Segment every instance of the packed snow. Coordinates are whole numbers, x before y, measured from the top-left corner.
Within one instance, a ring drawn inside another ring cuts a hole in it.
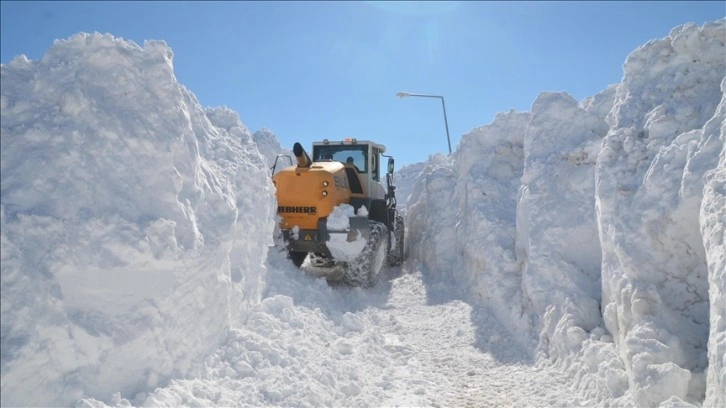
[[[351,228],[350,221],[351,217],[367,217],[366,207],[362,207],[356,212],[353,206],[349,204],[341,204],[333,208],[335,209],[328,215],[327,224],[327,228],[331,232],[329,241],[327,245],[334,259],[346,262],[352,262],[361,254],[368,241],[356,230]],[[355,236],[349,237],[350,233]]]
[[[702,25],[685,24],[633,51],[624,63],[622,81],[580,102],[565,93],[541,92],[528,112],[501,112],[492,122],[463,134],[455,152],[403,167],[395,174],[399,207],[405,214],[407,260],[402,267],[384,269],[375,287],[365,289],[330,283],[297,270],[274,243],[276,216],[272,168],[278,154],[290,153],[267,128],[251,134],[235,112],[225,107],[205,107],[174,77],[172,50],[162,41],[147,41],[141,46],[110,34],[81,33],[54,43],[39,62],[19,56],[1,67],[1,125],[1,406],[555,406],[726,407],[726,77],[726,19]],[[333,220],[344,228],[351,209],[340,208]]]

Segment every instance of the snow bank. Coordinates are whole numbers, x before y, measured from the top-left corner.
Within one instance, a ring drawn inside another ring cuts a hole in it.
[[[570,313],[575,325],[589,331],[601,325],[599,310],[600,298],[591,296],[600,292],[600,272],[601,254],[595,212],[595,162],[600,149],[600,143],[608,128],[603,116],[583,109],[575,99],[565,94],[543,93],[534,102],[524,142],[524,169],[517,206],[518,259],[523,263],[522,287],[537,316],[543,316],[549,306],[554,305],[562,310],[561,314]],[[612,91],[597,100],[612,105]]]
[[[720,140],[721,149],[718,167],[706,172],[704,179],[704,191],[700,211],[700,222],[706,254],[707,265],[709,273],[710,327],[708,343],[708,366],[706,396],[704,406],[726,406],[726,362],[724,358],[726,354],[726,167],[726,132],[723,127],[726,122],[726,78],[720,83],[723,94],[717,113],[704,129],[704,138],[714,141]]]
[[[721,85],[726,71],[726,24],[722,20],[699,28],[691,24],[675,28],[666,38],[649,42],[629,55],[624,66],[624,78],[618,89],[615,104],[608,118],[610,128],[598,158],[597,179],[598,216],[603,254],[602,270],[604,319],[627,366],[636,402],[644,406],[656,405],[672,397],[688,402],[702,401],[706,390],[707,344],[709,336],[709,275],[715,277],[723,272],[708,268],[701,228],[713,229],[724,222],[699,223],[699,209],[710,205],[703,201],[703,175],[718,166],[718,155],[723,153],[723,132],[719,141],[716,128],[724,122],[723,112],[714,117],[722,97]],[[708,248],[712,260],[716,253],[723,252],[723,245]],[[723,314],[715,303],[712,311]],[[709,131],[703,132],[707,122],[711,123]]]
[[[463,297],[474,296],[478,303],[490,309],[510,332],[531,333],[531,323],[521,320],[524,305],[521,294],[521,272],[515,256],[515,230],[517,191],[523,168],[523,141],[530,114],[510,112],[497,115],[492,124],[478,128],[463,136],[453,157],[438,155],[430,158],[411,192],[406,217],[408,249],[411,258],[422,265],[433,301],[442,301],[446,299],[436,299],[437,294],[451,293],[450,285],[458,289]],[[536,339],[523,334],[512,339],[527,344],[530,349]]]
[[[405,213],[408,205],[408,200],[411,195],[412,189],[425,166],[425,163],[421,162],[404,166],[394,171],[393,183],[396,187],[395,194],[396,194],[397,208],[401,213]]]
[[[600,277],[601,253],[595,205],[595,166],[603,138],[609,130],[605,118],[614,101],[615,86],[611,86],[602,92],[580,103],[565,93],[542,93],[534,102],[524,142],[524,174],[521,180],[517,210],[517,258],[522,266],[522,286],[525,298],[540,334],[539,346],[540,364],[554,364],[569,375],[591,405],[613,402],[627,404],[627,375],[603,323],[600,311],[601,293]]]
[[[281,154],[289,156],[289,160],[287,157],[282,157],[278,160],[278,164],[275,170],[276,172],[295,163],[292,150],[283,148],[280,144],[274,133],[268,129],[262,129],[253,133],[252,137],[262,155],[265,157],[268,168],[273,169],[276,163],[277,156]]]
[[[613,402],[628,404],[628,379],[600,315],[600,248],[595,207],[595,165],[601,142],[608,130],[605,117],[614,99],[615,88],[611,87],[580,104],[567,94],[544,93],[537,98],[530,113],[501,113],[494,121],[463,136],[452,161],[440,156],[430,159],[411,194],[407,218],[411,259],[422,264],[429,275],[429,296],[458,290],[462,297],[471,301],[479,314],[494,316],[509,342],[518,343],[534,357],[536,349],[540,350],[540,364],[556,364],[573,379],[590,404]]]
[[[222,339],[228,324],[245,314],[245,304],[259,303],[268,240],[272,233],[273,192],[264,161],[235,113],[222,109],[204,112],[192,94],[177,83],[173,74],[171,50],[163,42],[147,41],[143,47],[108,35],[80,34],[55,43],[40,61],[30,61],[22,56],[2,65],[0,102],[2,122],[1,268],[2,272],[2,405],[67,406],[85,396],[107,396],[118,390],[129,396],[173,378],[195,374],[199,356],[212,352]]]
[[[527,346],[532,332],[539,333],[540,364],[558,364],[570,373],[591,404],[616,403],[655,406],[661,403],[723,405],[726,382],[724,309],[724,110],[722,82],[726,71],[725,24],[722,20],[699,27],[689,24],[675,28],[667,38],[647,43],[627,57],[623,82],[579,103],[564,93],[542,93],[533,104],[531,113],[499,114],[492,123],[464,135],[454,155],[430,157],[411,192],[406,220],[409,233],[408,249],[413,262],[422,264],[432,298],[449,284],[497,318]]]

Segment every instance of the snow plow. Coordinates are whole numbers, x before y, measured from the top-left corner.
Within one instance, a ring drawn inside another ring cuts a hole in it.
[[[352,286],[370,287],[374,284],[383,265],[398,266],[404,261],[404,222],[396,207],[395,187],[393,183],[394,158],[383,155],[385,147],[374,142],[351,139],[333,141],[325,140],[313,143],[312,159],[299,142],[292,149],[297,163],[277,171],[273,166],[273,181],[276,191],[279,236],[277,242],[284,246],[288,257],[294,265],[315,276],[324,277],[329,281],[341,281]],[[381,182],[380,157],[387,157],[386,189]]]

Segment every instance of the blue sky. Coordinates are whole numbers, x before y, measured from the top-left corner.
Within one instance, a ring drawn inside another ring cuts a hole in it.
[[[286,148],[298,141],[308,148],[314,140],[350,137],[375,140],[386,145],[399,166],[425,160],[431,153],[448,153],[443,110],[439,99],[394,96],[400,91],[444,96],[452,149],[469,129],[490,123],[498,112],[511,110],[528,111],[540,91],[563,91],[580,100],[622,80],[622,65],[630,52],[650,40],[664,37],[677,25],[692,22],[699,24],[725,17],[726,7],[722,1],[570,2],[332,2],[245,2],[103,1],[58,2],[4,1],[0,3],[0,59],[4,64],[20,53],[36,61],[55,41],[82,31],[108,33],[143,45],[143,40],[165,40],[173,51],[176,79],[194,93],[203,106],[227,106],[238,112],[243,123],[252,131],[269,128]]]

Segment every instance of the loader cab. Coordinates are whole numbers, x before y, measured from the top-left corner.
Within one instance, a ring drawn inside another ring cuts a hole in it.
[[[368,141],[360,141],[356,139],[347,138],[342,141],[331,141],[325,138],[322,142],[313,142],[313,162],[324,161],[337,161],[347,166],[352,165],[355,169],[360,177],[364,187],[364,191],[372,198],[382,198],[385,193],[380,183],[381,179],[381,173],[380,160],[381,154],[385,152],[385,146]]]

